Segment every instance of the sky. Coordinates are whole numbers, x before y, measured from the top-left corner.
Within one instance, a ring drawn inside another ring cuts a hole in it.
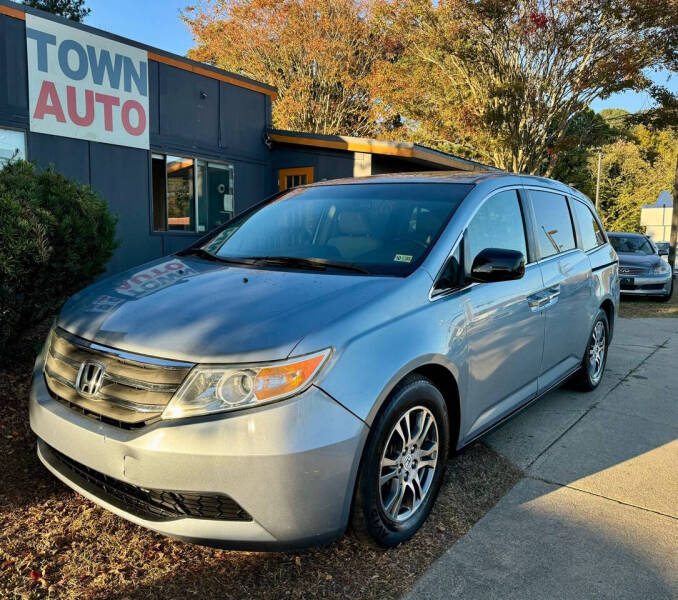
[[[91,10],[91,14],[85,19],[86,24],[183,56],[193,45],[192,37],[179,17],[179,11],[191,3],[191,0],[89,0],[85,3]],[[592,108],[597,112],[606,108],[621,108],[631,112],[650,108],[652,104],[647,93],[627,92],[612,95],[609,99],[593,101]],[[665,71],[647,74],[656,82],[666,86],[678,94],[678,76]]]

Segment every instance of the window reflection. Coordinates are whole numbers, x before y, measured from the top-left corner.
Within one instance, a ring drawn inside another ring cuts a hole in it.
[[[192,230],[192,215],[194,211],[194,165],[193,160],[180,157],[167,156],[166,162],[167,176],[167,221],[169,230]]]

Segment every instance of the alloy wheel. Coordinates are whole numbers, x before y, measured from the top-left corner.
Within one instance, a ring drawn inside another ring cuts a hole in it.
[[[601,379],[605,362],[605,355],[607,347],[606,342],[606,335],[605,326],[603,322],[599,320],[596,324],[593,331],[589,351],[589,372],[592,383],[596,384]]]
[[[408,410],[396,423],[390,433],[381,459],[379,473],[379,488],[381,508],[390,520],[401,523],[413,516],[422,505],[430,490],[438,460],[439,439],[437,422],[432,412],[427,407],[417,406]]]

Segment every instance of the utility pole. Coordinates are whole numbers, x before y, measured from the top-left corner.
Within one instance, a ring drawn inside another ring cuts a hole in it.
[[[597,212],[599,209],[599,205],[600,183],[601,177],[602,155],[602,150],[599,148],[598,155],[597,177],[596,188],[595,207]]]
[[[676,254],[676,245],[678,234],[678,159],[677,161],[674,182],[672,208],[672,216],[670,240],[669,255],[669,260],[672,270],[675,270]]]

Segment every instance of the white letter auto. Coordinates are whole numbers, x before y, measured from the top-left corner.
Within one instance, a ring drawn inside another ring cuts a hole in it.
[[[27,13],[26,18],[26,33],[29,91],[30,129],[35,132],[147,149],[149,148],[148,118],[148,57],[145,51]]]

